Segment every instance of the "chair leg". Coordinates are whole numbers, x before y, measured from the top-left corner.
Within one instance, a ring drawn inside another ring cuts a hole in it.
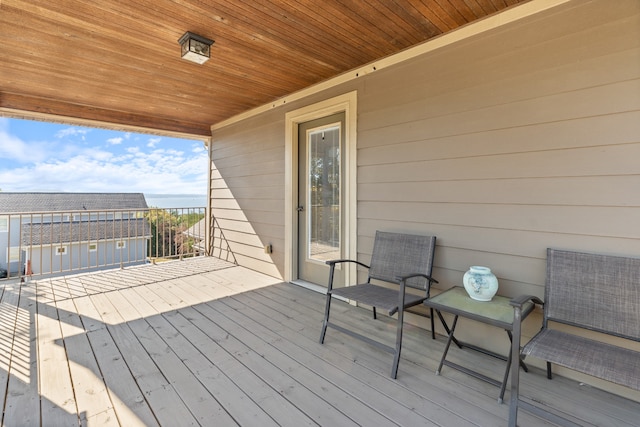
[[[551,362],[546,362],[547,368],[547,377],[548,379],[552,379],[552,366]]]
[[[398,368],[400,357],[402,344],[403,326],[403,316],[404,312],[401,308],[398,312],[398,318],[396,340],[396,349],[392,368],[391,377],[396,380],[397,377]]]
[[[373,318],[374,320],[377,319],[377,315],[376,308],[375,306],[371,307],[373,308]]]
[[[327,297],[325,309],[325,314],[324,318],[320,337],[319,342],[321,344],[323,344],[326,332],[328,325],[330,310],[330,306],[332,297],[330,293],[327,293]]]
[[[430,308],[430,319],[432,335],[432,339],[436,339],[435,335],[435,331],[434,314],[434,309],[432,308]]]

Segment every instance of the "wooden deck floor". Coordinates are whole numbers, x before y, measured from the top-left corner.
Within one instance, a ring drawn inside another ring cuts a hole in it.
[[[451,369],[433,375],[445,342],[442,337],[432,342],[427,331],[408,326],[397,381],[389,378],[391,356],[329,329],[324,346],[317,343],[325,297],[320,294],[211,258],[200,259],[29,282],[23,286],[5,283],[0,302],[0,396],[4,406],[2,424],[8,426],[190,426],[399,426],[506,426],[508,404],[497,404],[497,388]],[[608,426],[639,425],[640,404],[556,376],[551,384],[539,370],[523,375],[523,394],[578,415],[580,424]],[[372,322],[369,312],[335,303],[332,312],[364,332],[387,336],[393,342],[393,325],[384,318]],[[498,361],[473,352],[457,351],[463,363],[481,365],[491,375],[498,379],[504,366]],[[520,426],[549,425],[523,412]]]

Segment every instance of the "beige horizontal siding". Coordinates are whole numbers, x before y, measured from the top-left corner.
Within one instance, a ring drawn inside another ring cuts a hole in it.
[[[358,189],[359,199],[368,201],[387,200],[392,199],[401,202],[427,202],[454,203],[462,201],[469,203],[559,205],[588,206],[594,204],[593,197],[583,191],[585,187],[601,195],[597,205],[605,204],[613,206],[637,206],[638,200],[628,196],[640,187],[640,175],[622,176],[603,176],[550,177],[540,178],[531,177],[523,178],[490,178],[478,180],[458,179],[454,178],[448,181],[392,182],[361,184]]]
[[[359,93],[358,187],[359,239],[379,228],[437,233],[439,249],[445,256],[436,256],[436,266],[457,279],[452,284],[458,284],[469,263],[482,263],[492,266],[503,280],[530,283],[530,291],[539,294],[544,282],[544,274],[527,274],[513,256],[520,257],[544,272],[544,249],[549,246],[640,255],[640,228],[634,225],[640,217],[640,79],[640,30],[637,4],[596,2],[573,7],[544,19],[536,19],[464,42],[370,77],[366,91]],[[371,252],[360,244],[359,249],[364,259]]]
[[[276,277],[282,277],[282,267],[284,263],[283,242],[284,227],[283,218],[284,194],[283,190],[284,172],[284,142],[276,136],[283,133],[283,118],[262,117],[250,120],[251,125],[243,124],[223,129],[216,133],[212,143],[212,157],[214,161],[211,177],[212,214],[216,217],[239,264]],[[269,244],[274,245],[274,253],[266,254],[263,247]]]
[[[470,134],[462,133],[441,136],[433,135],[437,130],[430,127],[415,130],[415,135],[409,135],[405,132],[397,132],[402,126],[393,129],[375,128],[360,131],[360,137],[367,142],[366,149],[361,150],[358,158],[359,164],[365,166],[389,157],[393,153],[393,158],[400,162],[424,160],[454,159],[476,155],[492,155],[566,150],[576,148],[600,147],[605,139],[608,145],[617,145],[637,143],[640,132],[640,111],[634,111],[585,117],[569,120],[553,121],[498,129],[480,130],[473,133],[473,144],[469,143]]]

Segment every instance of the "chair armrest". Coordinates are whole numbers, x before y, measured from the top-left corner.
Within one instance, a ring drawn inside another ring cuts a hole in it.
[[[396,276],[396,280],[400,281],[398,282],[403,282],[411,278],[416,277],[422,277],[426,278],[429,282],[430,284],[433,283],[439,283],[437,280],[425,274],[421,273],[414,273],[409,275],[401,276]]]
[[[398,297],[398,307],[390,312],[389,315],[393,315],[397,310],[404,306],[405,302],[406,284],[406,280],[416,277],[422,277],[427,279],[428,283],[426,291],[427,298],[429,296],[431,283],[440,283],[428,275],[421,273],[413,273],[408,275],[400,276],[396,276],[395,278],[398,282],[400,287]]]
[[[510,300],[510,305],[517,308],[522,309],[523,306],[526,302],[531,301],[535,304],[544,305],[544,302],[537,297],[532,295],[521,295],[519,296],[514,298]]]
[[[512,328],[512,357],[516,357],[516,353],[519,355],[520,350],[521,330],[521,326],[524,314],[525,318],[533,309],[533,307],[525,313],[523,313],[523,308],[526,303],[530,301],[534,304],[544,305],[544,302],[537,297],[532,295],[521,295],[510,300],[510,304],[514,309],[514,318]]]
[[[355,260],[343,259],[339,259],[335,260],[329,260],[325,261],[326,264],[332,267],[339,263],[344,263],[346,262],[355,263],[361,266],[366,268],[370,268],[369,266],[361,262]]]
[[[366,268],[370,268],[369,266],[361,262],[355,260],[343,259],[336,260],[329,260],[324,262],[330,266],[330,270],[329,277],[327,293],[330,294],[333,288],[334,273],[336,265],[339,263],[354,263],[358,265],[362,266]]]

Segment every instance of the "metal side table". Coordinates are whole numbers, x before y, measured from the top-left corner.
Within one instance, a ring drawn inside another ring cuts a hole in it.
[[[508,358],[492,351],[469,344],[462,343],[458,345],[498,358],[507,362],[502,383],[496,380],[463,366],[446,360],[447,355],[452,341],[458,342],[454,337],[455,330],[459,316],[504,329],[507,333],[511,342],[514,317],[514,308],[509,304],[510,298],[495,295],[491,301],[477,301],[470,298],[463,287],[453,287],[425,301],[425,305],[434,309],[442,319],[441,312],[446,312],[454,315],[454,319],[450,329],[445,324],[448,334],[448,339],[436,374],[440,375],[443,364],[500,387],[498,402],[502,404],[511,363],[511,351],[508,352]],[[523,321],[533,310],[535,305],[529,302],[523,307],[522,314]],[[529,371],[521,359],[520,364],[524,370]]]

